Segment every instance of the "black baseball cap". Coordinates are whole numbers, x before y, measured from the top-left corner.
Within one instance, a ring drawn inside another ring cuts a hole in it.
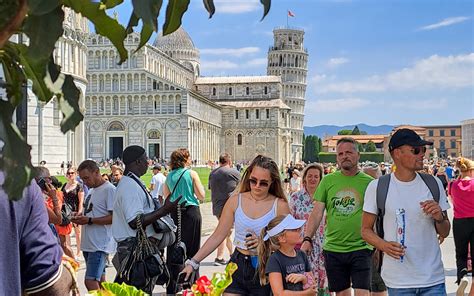
[[[419,146],[432,145],[433,143],[434,142],[427,141],[422,139],[417,133],[410,129],[404,128],[396,131],[392,136],[389,143],[389,151],[392,151],[397,148],[404,145],[409,145],[414,147]]]

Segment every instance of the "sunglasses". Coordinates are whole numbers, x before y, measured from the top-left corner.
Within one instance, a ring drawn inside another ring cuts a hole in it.
[[[427,149],[425,146],[420,146],[422,147],[412,147],[410,150],[413,155],[419,155],[420,153],[425,154]]]
[[[270,184],[270,182],[266,180],[259,180],[251,178],[249,179],[250,185],[254,186],[258,186],[256,185],[259,184],[259,187],[268,187]]]
[[[76,173],[74,172],[67,172],[66,175],[73,175]]]

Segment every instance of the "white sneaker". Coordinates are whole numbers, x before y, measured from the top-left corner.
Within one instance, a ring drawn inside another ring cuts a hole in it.
[[[468,283],[468,279],[465,277],[463,277],[460,281],[458,288],[456,292],[456,296],[464,296],[465,294],[465,290],[467,287]]]

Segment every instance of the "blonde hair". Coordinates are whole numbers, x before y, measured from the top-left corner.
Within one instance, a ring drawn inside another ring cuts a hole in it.
[[[279,249],[280,245],[278,239],[281,233],[275,236],[271,237],[266,241],[263,240],[268,231],[272,229],[278,225],[286,216],[284,215],[279,215],[271,220],[268,225],[261,229],[261,233],[259,237],[258,252],[258,273],[261,286],[268,284],[268,279],[265,272],[266,264],[269,258],[273,251]]]
[[[461,157],[457,159],[456,163],[456,167],[458,167],[459,168],[461,172],[466,172],[472,170],[474,170],[474,161],[471,160],[467,158]]]

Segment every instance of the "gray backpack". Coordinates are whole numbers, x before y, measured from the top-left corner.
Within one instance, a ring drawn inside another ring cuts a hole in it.
[[[377,214],[376,227],[377,234],[383,239],[384,238],[383,219],[385,212],[385,205],[387,197],[390,181],[391,174],[387,174],[379,178],[376,191],[376,200],[378,212]],[[434,200],[439,203],[440,197],[440,192],[438,184],[434,176],[427,174],[422,173],[418,173],[422,179],[429,189],[432,195]]]

